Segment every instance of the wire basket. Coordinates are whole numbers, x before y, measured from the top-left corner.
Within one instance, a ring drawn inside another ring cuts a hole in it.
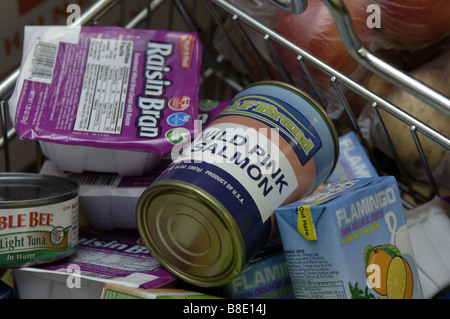
[[[121,26],[132,28],[155,28],[185,30],[198,32],[204,48],[202,83],[200,97],[220,100],[232,98],[237,92],[252,82],[267,79],[281,79],[287,82],[293,82],[291,75],[300,72],[305,75],[315,97],[323,103],[323,97],[315,82],[310,67],[317,69],[328,77],[335,97],[347,116],[347,129],[355,130],[379,173],[396,175],[400,187],[404,194],[404,203],[406,207],[412,207],[440,194],[441,188],[437,184],[430,168],[419,135],[429,139],[445,152],[450,151],[450,139],[433,128],[334,68],[271,29],[251,14],[252,10],[243,11],[232,0],[146,0],[140,12],[127,22],[124,14],[127,5],[125,0],[98,0],[83,13],[76,23],[80,25],[101,24],[104,16],[115,12],[113,8],[119,8],[119,17]],[[352,56],[365,68],[387,80],[395,86],[420,100],[439,112],[446,118],[450,118],[450,99],[382,60],[363,45],[353,27],[350,14],[341,0],[323,0],[333,17],[344,45]],[[396,151],[389,132],[383,120],[386,114],[407,125],[403,134],[413,140],[427,178],[425,192],[416,190],[414,177],[404,170],[404,166]],[[356,117],[347,99],[345,91],[350,91],[368,101],[385,137],[391,156],[380,153],[362,133]],[[2,122],[2,136],[0,146],[5,155],[6,170],[10,170],[10,156],[13,151],[8,145],[16,136],[14,129],[8,121],[7,101],[13,90],[19,71],[16,70],[0,83],[0,95]],[[303,0],[293,1],[266,0],[274,6],[274,10],[286,10],[293,14],[306,14],[307,2]],[[296,57],[298,61],[298,69],[286,69],[280,56],[280,48]],[[263,42],[276,64],[268,64],[255,41]],[[218,37],[223,41],[226,52],[217,48],[216,42]],[[236,62],[230,62],[231,55]]]

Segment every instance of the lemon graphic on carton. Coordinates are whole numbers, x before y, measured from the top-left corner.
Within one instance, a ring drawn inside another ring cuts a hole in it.
[[[364,253],[364,257],[366,272],[369,282],[374,291],[383,296],[386,296],[390,299],[409,299],[412,297],[413,289],[413,281],[411,269],[408,263],[403,257],[399,249],[395,246],[391,244],[384,244],[386,245],[374,246],[376,247],[368,246],[366,247]]]

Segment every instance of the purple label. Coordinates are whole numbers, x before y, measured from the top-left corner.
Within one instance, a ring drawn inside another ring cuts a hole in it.
[[[172,148],[174,141],[166,139],[166,132],[173,128],[173,123],[193,134],[198,112],[198,94],[200,83],[201,45],[196,33],[155,30],[127,29],[116,27],[81,27],[77,43],[48,43],[41,41],[33,46],[29,62],[22,66],[21,72],[30,76],[20,79],[22,86],[16,109],[16,129],[20,137],[24,138],[58,143],[140,151],[148,151],[164,154]],[[182,112],[182,116],[173,115]]]
[[[95,231],[92,232],[80,231],[80,236],[78,249],[74,254],[63,260],[32,267],[49,271],[54,271],[71,273],[71,269],[77,268],[87,277],[99,277],[111,280],[118,278],[124,278],[132,275],[136,278],[140,274],[144,278],[141,282],[140,286],[146,288],[156,287],[166,284],[175,280],[174,276],[159,266],[159,264],[149,253],[136,230],[117,230],[105,232]],[[155,276],[152,280],[148,281],[149,276]]]

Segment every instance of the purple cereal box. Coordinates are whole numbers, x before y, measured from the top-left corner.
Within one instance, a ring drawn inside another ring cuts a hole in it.
[[[152,257],[142,241],[137,230],[125,230],[103,231],[82,229],[80,233],[79,245],[76,252],[69,257],[55,262],[37,266],[14,269],[14,277],[16,281],[16,289],[21,299],[38,298],[62,298],[87,299],[100,298],[104,283],[114,283],[136,288],[141,287],[146,289],[167,286],[173,284],[177,278],[161,267],[157,260]]]
[[[176,144],[186,141],[193,133],[198,111],[202,46],[196,33],[145,29],[129,29],[118,27],[86,26],[75,28],[51,26],[26,26],[25,31],[24,53],[18,81],[10,103],[11,115],[20,138],[62,144],[147,152],[165,154]]]

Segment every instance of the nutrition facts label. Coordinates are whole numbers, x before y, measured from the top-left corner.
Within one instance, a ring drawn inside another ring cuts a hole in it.
[[[307,253],[302,249],[291,251],[285,250],[285,254],[287,258],[290,274],[293,279],[292,282],[296,297],[297,298],[340,299],[345,299],[346,295],[343,281],[340,278],[340,272],[334,268],[332,264],[325,257],[315,253]]]
[[[84,79],[74,127],[74,131],[81,131],[97,133],[120,134],[122,127],[130,73],[133,47],[133,41],[92,38],[90,41],[89,51],[85,69]]]
[[[87,278],[91,280],[95,278],[119,282],[128,286],[133,286],[137,287],[147,282],[157,279],[158,278],[150,273],[153,269],[159,268],[159,264],[156,260],[147,258],[147,259],[121,254],[117,254],[110,252],[102,252],[98,250],[91,251],[91,250],[79,248],[76,253],[65,259],[65,262],[61,264],[61,268],[54,270],[59,273],[67,274],[69,270],[78,268],[79,274],[82,278]]]
[[[104,273],[108,272],[112,276],[124,273],[127,274],[132,272],[147,271],[159,267],[159,263],[153,259],[145,259],[126,255],[97,251],[99,250],[78,249],[75,256],[67,258],[67,260],[76,260],[76,262],[84,264],[84,268],[90,266],[92,273],[100,269]]]
[[[303,296],[307,298],[324,299],[344,299],[346,298],[343,281],[326,281],[324,282],[311,282],[305,283],[299,287],[297,287],[296,294],[297,294],[297,298],[301,298]]]

